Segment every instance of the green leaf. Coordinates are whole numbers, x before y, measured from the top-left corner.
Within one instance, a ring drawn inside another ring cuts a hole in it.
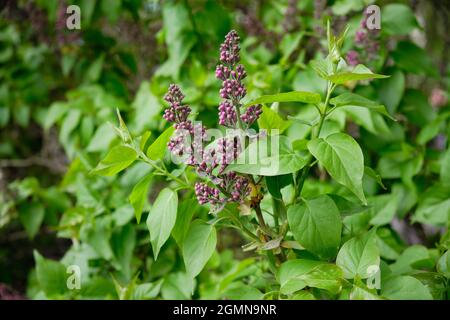
[[[165,40],[167,47],[169,58],[160,68],[156,73],[163,75],[170,75],[174,78],[177,78],[182,65],[188,56],[191,49],[197,41],[197,36],[193,31],[192,20],[189,15],[189,10],[184,2],[167,2],[162,7],[162,12]]]
[[[339,1],[335,1],[331,8],[333,14],[340,16],[344,16],[353,11],[357,11],[358,12],[363,11],[368,2],[364,0],[343,0]]]
[[[336,108],[344,106],[349,106],[364,107],[382,114],[395,121],[396,121],[387,111],[384,105],[377,103],[357,94],[346,92],[330,100],[330,104],[334,105]]]
[[[129,200],[133,207],[138,224],[140,223],[143,207],[146,202],[149,186],[152,178],[152,174],[148,174],[141,179],[134,187],[129,197]]]
[[[354,284],[352,289],[350,293],[350,300],[382,300],[382,297],[377,296],[375,292],[373,292],[366,288],[358,285]]]
[[[415,278],[411,276],[399,276],[388,279],[385,283],[382,284],[381,293],[383,297],[393,300],[431,300],[433,299],[431,294],[425,285]]]
[[[116,112],[119,123],[119,127],[114,127],[114,128],[121,139],[124,143],[128,143],[132,141],[132,138],[128,128],[126,125],[126,124],[122,117],[118,108],[116,108]]]
[[[128,167],[138,158],[136,152],[133,148],[123,145],[118,145],[111,149],[106,156],[92,171],[92,173],[105,176],[110,176],[114,175]]]
[[[97,152],[107,150],[110,144],[116,136],[114,130],[112,130],[112,127],[110,123],[105,123],[98,127],[88,145],[85,149],[89,152]]]
[[[86,80],[92,82],[96,82],[99,78],[101,74],[105,56],[103,55],[105,54],[101,54],[94,62],[93,61],[87,70],[86,69],[85,78]]]
[[[372,214],[372,218],[369,223],[376,226],[380,226],[385,224],[389,224],[395,216],[399,200],[396,194],[384,194],[382,195],[378,195],[371,201],[368,203],[372,206],[370,210]]]
[[[450,188],[450,147],[449,147],[443,156],[441,162],[440,177],[441,183],[442,181],[443,186],[448,187]]]
[[[388,70],[387,73],[391,74],[391,77],[379,82],[378,93],[378,97],[379,101],[386,105],[389,113],[395,113],[400,102],[404,94],[405,88],[405,76],[403,72],[397,68],[393,70]]]
[[[425,125],[420,131],[418,135],[416,140],[418,144],[423,145],[424,145],[432,139],[438,134],[446,120],[450,115],[450,112],[446,112],[442,114],[441,114],[430,122]]]
[[[326,290],[332,293],[336,293],[340,291],[342,286],[341,282],[343,277],[342,270],[336,265],[319,261],[300,259],[286,261],[281,265],[278,276],[281,288],[280,287],[280,292],[284,294],[290,294],[300,290],[308,286]]]
[[[382,32],[383,32],[389,35],[406,35],[410,33],[414,28],[418,27],[417,21],[413,11],[407,5],[401,4],[396,4],[394,3],[383,6],[381,14],[382,20]]]
[[[364,279],[369,277],[371,274],[371,267],[375,266],[379,268],[380,260],[379,250],[377,246],[375,229],[372,230],[359,237],[355,237],[344,243],[337,256],[336,263],[343,270],[345,278],[350,279],[357,277]]]
[[[330,75],[325,78],[331,81],[336,84],[342,84],[349,81],[356,81],[374,79],[384,78],[388,78],[389,76],[378,74],[373,73],[365,66],[360,64],[355,67],[351,72],[341,72]]]
[[[289,62],[289,58],[292,54],[299,46],[300,42],[304,36],[304,32],[302,31],[303,32],[285,34],[282,39],[280,45],[280,51],[283,55],[281,59],[280,60],[280,65],[285,65]]]
[[[448,226],[450,218],[450,187],[445,187],[438,184],[433,186],[427,190],[423,193],[418,206],[417,210],[415,211],[413,221],[415,221],[440,227]]]
[[[287,137],[283,136],[271,136],[258,139],[252,142],[239,156],[236,160],[227,167],[226,172],[235,171],[241,173],[254,174],[266,176],[276,176],[295,172],[304,167],[307,157],[300,152],[298,152],[292,149],[291,143]]]
[[[226,299],[237,300],[262,300],[264,296],[264,294],[256,288],[252,287],[247,284],[241,283],[237,283],[237,285],[233,287],[226,290],[223,295],[224,295]]]
[[[161,288],[161,294],[163,299],[170,300],[183,300],[190,299],[195,287],[195,280],[190,275],[183,272],[178,272],[174,273],[170,273],[164,277],[164,281]]]
[[[373,112],[369,108],[359,107],[350,106],[348,107],[342,107],[342,108],[351,120],[374,135],[382,136],[386,136],[391,134],[390,130],[386,123],[384,119],[380,114]]]
[[[384,186],[380,173],[379,175],[374,169],[373,169],[367,166],[365,166],[364,169],[364,175],[365,175],[375,180],[382,188],[386,190],[385,184]]]
[[[315,93],[300,91],[291,91],[293,92],[288,92],[271,95],[264,95],[246,104],[245,107],[257,104],[263,104],[277,102],[299,102],[311,104],[315,104],[319,103],[321,99],[319,94]]]
[[[68,103],[56,101],[51,104],[46,113],[45,120],[44,118],[43,128],[46,130],[50,129],[50,127],[60,120],[67,111],[70,110],[70,106]]]
[[[321,59],[319,60],[311,60],[310,63],[311,66],[314,70],[320,77],[325,79],[332,73],[333,67],[332,62],[328,59]]]
[[[38,232],[43,221],[45,216],[45,211],[43,205],[39,203],[31,202],[33,203],[25,202],[18,207],[19,218],[27,233],[30,239],[34,238],[34,237]]]
[[[193,278],[197,276],[202,270],[214,252],[216,248],[217,236],[215,227],[200,220],[195,220],[192,224],[184,241],[183,248],[183,256],[187,273]]]
[[[190,223],[193,216],[196,211],[200,211],[201,209],[198,203],[197,199],[187,199],[182,202],[179,205],[177,213],[177,217],[175,225],[172,231],[172,235],[180,247],[181,247],[189,229],[187,227]]]
[[[177,215],[178,198],[177,193],[167,188],[165,188],[160,192],[153,205],[149,213],[147,220],[147,224],[150,234],[150,238],[153,250],[155,260],[157,259],[160,249],[168,239],[175,224]]]
[[[127,224],[114,233],[111,240],[115,258],[116,258],[118,266],[120,266],[120,270],[123,275],[128,279],[132,277],[132,265],[133,253],[136,243],[136,231],[135,227],[131,224]]]
[[[430,254],[429,250],[425,247],[421,245],[413,245],[406,248],[397,259],[397,261],[389,266],[393,274],[400,275],[410,273],[414,273],[418,269],[423,267],[434,268],[435,260]]]
[[[57,296],[64,294],[67,290],[67,286],[66,279],[67,281],[66,267],[59,262],[43,258],[35,249],[34,253],[34,257],[36,264],[36,276],[40,287],[45,293],[47,297]]]
[[[279,130],[279,134],[283,133],[291,124],[291,121],[287,121],[282,119],[277,112],[276,112],[269,108],[265,106],[263,106],[262,111],[263,109],[263,112],[259,118],[257,122],[258,122],[258,126],[260,129],[264,129],[268,130],[269,133],[271,129],[275,129]]]
[[[412,182],[412,177],[418,173],[419,173],[423,163],[423,155],[415,150],[415,149],[408,145],[403,145],[401,150],[387,153],[381,157],[378,163],[378,171],[382,178],[388,179],[397,178],[401,178],[405,182]]]
[[[81,111],[78,109],[71,109],[67,114],[64,119],[61,125],[61,128],[59,136],[61,142],[64,146],[68,143],[70,135],[75,128],[76,128],[79,123],[81,116]]]
[[[411,73],[423,75],[428,75],[432,77],[438,77],[439,73],[432,60],[429,54],[425,50],[413,43],[409,41],[400,41],[397,45],[396,50],[391,53],[391,55],[397,66],[406,71]]]
[[[357,142],[349,135],[342,133],[336,133],[330,135],[324,139],[318,138],[312,140],[307,144],[310,151],[319,162],[337,182],[345,186],[351,191],[365,204],[367,203],[363,192],[362,183],[362,179],[364,172],[364,161],[362,152]]]
[[[136,132],[142,132],[146,127],[147,129],[152,122],[156,117],[160,122],[159,117],[162,106],[157,97],[153,94],[150,81],[142,81],[131,105],[134,111],[134,115],[132,119],[134,124],[133,131]]]
[[[174,131],[174,129],[171,125],[171,127],[167,128],[148,148],[146,153],[149,158],[155,161],[163,158],[165,153],[167,149],[167,145]]]
[[[278,199],[282,199],[281,189],[292,183],[293,177],[292,179],[292,174],[285,174],[287,175],[273,176],[269,176],[265,177],[267,189],[272,196]]]
[[[450,251],[446,251],[440,258],[438,261],[437,266],[437,271],[443,274],[445,277],[450,278]]]
[[[313,294],[310,291],[302,290],[298,292],[290,299],[293,300],[316,300],[316,299]]]
[[[133,292],[133,300],[148,300],[157,298],[164,280],[162,279],[152,283],[143,283],[136,286]]]
[[[101,219],[95,219],[95,226],[90,227],[86,235],[86,239],[84,239],[100,256],[106,260],[110,260],[114,258],[114,254],[112,251],[110,240],[112,233],[111,220],[109,216]]]
[[[337,207],[331,198],[326,195],[322,195],[316,198],[302,201],[302,203],[289,207],[288,212],[288,222],[295,239],[306,249],[324,259],[329,259],[335,257],[339,247],[341,239],[341,229],[342,227],[341,218]]]
[[[148,140],[149,139],[151,135],[151,131],[146,131],[140,138],[139,147],[140,145],[140,150],[144,151],[146,148]]]

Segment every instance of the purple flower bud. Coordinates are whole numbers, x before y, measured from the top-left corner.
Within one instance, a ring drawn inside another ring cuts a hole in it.
[[[443,134],[438,134],[432,141],[432,146],[437,150],[444,151],[446,148],[447,141],[447,137]]]
[[[216,78],[221,79],[219,80],[224,80],[228,78],[229,78],[230,74],[230,70],[228,67],[221,64],[216,67],[216,73],[215,71]]]
[[[363,44],[364,42],[367,38],[367,33],[363,30],[358,30],[355,34],[355,43],[359,45]]]
[[[368,53],[372,55],[376,54],[379,50],[379,43],[375,41],[373,41],[369,44],[368,45],[366,49]]]
[[[240,64],[236,66],[235,79],[240,80],[244,79],[246,76],[247,75],[245,69],[243,65]]]
[[[172,103],[178,102],[179,104],[184,99],[184,95],[182,93],[180,88],[175,84],[170,84],[169,87],[168,91],[164,98],[167,102]]]
[[[364,29],[367,29],[367,20],[368,16],[366,12],[365,15],[363,19],[362,19],[360,23],[360,27]]]
[[[219,104],[219,124],[225,126],[231,127],[235,127],[237,119],[236,113],[234,107],[231,103],[225,101]]]
[[[244,114],[241,115],[241,120],[245,122],[249,126],[255,122],[259,117],[262,113],[261,105],[253,105],[249,107],[248,107]]]
[[[438,108],[442,107],[446,105],[448,100],[446,93],[442,90],[437,88],[434,88],[431,93],[429,100],[430,103],[433,107]]]
[[[184,147],[184,137],[181,135],[176,135],[172,138],[171,138],[168,144],[168,148],[174,155],[181,156],[183,155]]]
[[[222,87],[220,91],[220,94],[222,98],[232,100],[236,100],[238,101],[242,99],[246,94],[246,90],[243,84],[239,81],[235,79],[228,79],[223,82],[223,83]]]
[[[347,53],[346,58],[346,60],[349,65],[354,66],[358,65],[359,63],[359,57],[358,52],[354,51],[355,50],[351,50]]]
[[[223,189],[230,193],[231,197],[230,201],[237,202],[242,202],[248,195],[250,191],[249,188],[249,181],[246,177],[239,176],[234,172],[230,172],[225,174],[220,185]]]
[[[183,122],[187,122],[187,119],[191,111],[190,107],[186,105],[182,105],[182,100],[185,98],[180,89],[177,85],[171,84],[169,87],[168,91],[164,98],[170,104],[169,108],[165,110],[163,116],[167,121],[175,123],[175,128],[181,127],[182,128],[190,125]]]
[[[217,147],[217,152],[219,159],[219,163],[221,164],[220,173],[224,171],[226,167],[234,161],[238,156],[241,150],[240,142],[238,137],[226,138],[222,138],[218,140]]]
[[[174,128],[177,130],[185,130],[189,132],[190,134],[193,130],[193,126],[191,121],[190,120],[186,120],[188,121],[185,121],[177,123],[174,124]]]
[[[224,43],[221,45],[220,50],[220,60],[224,63],[232,65],[238,62],[239,62],[240,58],[239,53],[240,49],[239,48],[239,43],[240,39],[236,31],[232,30],[226,35]]]
[[[220,193],[218,189],[210,187],[207,184],[203,183],[196,183],[195,186],[195,193],[197,197],[198,201],[201,205],[208,203],[215,204],[223,201],[220,198]]]

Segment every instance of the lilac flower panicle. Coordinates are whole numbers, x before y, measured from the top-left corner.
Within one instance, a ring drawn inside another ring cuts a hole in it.
[[[260,107],[251,107],[245,111],[242,118],[237,120],[237,111],[241,106],[240,100],[246,96],[247,92],[242,80],[246,78],[247,74],[243,65],[239,63],[240,59],[239,54],[239,37],[234,29],[226,35],[225,40],[220,49],[220,60],[222,64],[219,64],[216,68],[216,77],[220,80],[222,80],[222,86],[220,90],[220,96],[225,100],[219,106],[219,124],[228,127],[236,128],[238,120],[242,120],[248,127],[258,118],[261,113]]]
[[[240,51],[239,44],[240,38],[235,30],[232,30],[226,35],[224,43],[221,45],[220,50],[220,59],[223,63],[232,65],[239,61],[240,60],[239,51]]]
[[[184,156],[187,150],[188,160],[188,164],[193,165],[192,158],[192,143],[189,147],[186,142],[186,138],[194,133],[195,127],[192,122],[188,118],[191,112],[191,108],[183,103],[184,96],[179,87],[172,83],[169,87],[168,91],[164,98],[169,104],[169,108],[164,111],[163,117],[168,121],[174,123],[175,132],[168,144],[168,148],[175,156]]]
[[[188,126],[188,124],[182,124],[186,122],[191,111],[190,107],[186,105],[182,105],[182,100],[185,98],[178,86],[172,83],[169,87],[168,93],[163,97],[170,105],[170,107],[164,111],[163,117],[169,122],[173,122],[179,126],[184,127]]]
[[[226,172],[225,169],[237,158],[241,151],[241,141],[239,136],[229,136],[219,139],[214,147],[202,148],[206,140],[206,128],[202,125],[188,120],[191,110],[189,106],[183,104],[184,95],[177,85],[171,84],[164,98],[169,104],[163,116],[167,121],[172,122],[176,130],[168,144],[168,149],[174,154],[180,156],[186,156],[185,163],[195,168],[198,175],[217,187],[212,187],[205,183],[195,183],[195,194],[200,204],[211,204],[211,212],[218,212],[229,202],[244,203],[250,194],[249,181],[246,177],[239,176],[236,172]],[[220,95],[223,99],[218,108],[219,114],[219,124],[225,126],[236,129],[237,125],[240,120],[249,127],[262,113],[261,105],[255,105],[246,109],[238,120],[238,112],[241,107],[240,100],[246,96],[246,89],[242,81],[247,75],[244,66],[240,64],[239,47],[240,38],[234,29],[226,35],[224,43],[220,47],[220,64],[216,67],[215,74],[218,79],[222,81],[222,86],[220,90]],[[186,142],[190,137],[190,143]]]

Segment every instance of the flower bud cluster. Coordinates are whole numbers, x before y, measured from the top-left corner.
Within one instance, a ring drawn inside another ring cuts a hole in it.
[[[195,193],[200,204],[210,204],[213,211],[221,210],[229,202],[243,203],[250,194],[250,182],[248,178],[239,175],[235,172],[226,171],[227,167],[236,159],[241,151],[241,141],[238,135],[229,136],[218,139],[213,147],[208,146],[205,151],[203,147],[206,139],[206,130],[202,125],[194,124],[188,118],[191,112],[191,108],[183,103],[184,96],[178,86],[172,84],[164,98],[169,103],[169,107],[164,112],[163,117],[168,121],[174,123],[175,132],[168,144],[168,149],[177,156],[186,156],[185,164],[195,168],[198,175],[207,180],[215,186],[211,186],[206,183],[195,183]],[[239,120],[248,127],[258,119],[262,112],[260,105],[253,105],[246,109],[238,120],[241,105],[240,100],[246,96],[246,89],[242,82],[246,75],[245,68],[239,63],[239,37],[235,31],[230,31],[220,49],[220,58],[221,64],[217,66],[215,74],[217,78],[223,81],[220,95],[224,99],[219,106],[219,124],[232,128],[236,128]],[[186,139],[191,140],[186,148]]]
[[[243,65],[239,64],[240,58],[239,51],[240,53],[239,43],[240,39],[236,31],[232,30],[226,35],[224,43],[220,46],[220,59],[221,63],[216,68],[216,77],[223,82],[220,91],[220,95],[224,100],[219,106],[219,124],[227,127],[236,128],[238,123],[242,121],[249,127],[255,121],[256,121],[261,113],[256,110],[262,108],[259,106],[252,106],[249,112],[246,111],[239,119],[237,118],[241,107],[241,100],[246,96],[247,92],[245,87],[242,81],[247,75]]]
[[[358,64],[363,60],[367,60],[369,61],[375,59],[379,50],[379,44],[378,40],[379,30],[375,29],[369,29],[367,26],[368,13],[365,13],[364,17],[360,24],[360,28],[356,31],[354,39],[356,46],[360,52],[352,50],[347,53],[346,60],[348,64],[354,66]]]

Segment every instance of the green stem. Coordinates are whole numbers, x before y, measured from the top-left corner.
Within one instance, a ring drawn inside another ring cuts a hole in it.
[[[241,230],[251,238],[254,240],[259,241],[259,239],[257,235],[256,235],[243,224],[238,218],[234,217],[232,213],[229,216],[229,217],[235,224],[235,226],[233,226],[239,230]],[[225,212],[226,211],[230,212],[231,211],[225,208]]]
[[[277,269],[276,263],[277,265],[275,257],[272,251],[266,251],[267,256],[268,258],[270,270],[271,270],[273,274],[277,274]]]
[[[267,226],[264,220],[261,209],[259,205],[260,204],[256,205],[255,210],[258,221],[259,224],[264,231],[267,229]]]
[[[175,176],[169,172],[164,168],[159,167],[156,163],[147,157],[143,152],[139,152],[139,155],[143,161],[151,165],[155,170],[180,184],[182,186],[186,189],[194,189],[194,187],[190,185],[190,184]]]
[[[239,102],[235,101],[234,101],[233,105],[234,105],[236,113],[238,128],[241,130],[243,130],[243,125],[242,123],[240,110],[241,104]]]
[[[320,115],[320,119],[316,133],[313,129],[311,135],[313,139],[320,137],[320,133],[323,127],[324,122],[327,115],[328,108],[331,95],[336,85],[329,81],[327,83],[327,91],[323,110],[319,110]],[[311,167],[315,162],[311,161],[314,159],[310,157],[306,165],[298,172],[297,176],[298,180],[296,182],[296,186],[293,198],[293,203],[300,196],[306,179],[309,173]]]

